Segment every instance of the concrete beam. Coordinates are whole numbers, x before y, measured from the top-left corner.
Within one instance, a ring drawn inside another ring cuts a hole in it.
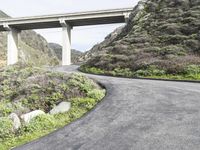
[[[4,26],[5,30],[8,31],[7,40],[7,65],[12,65],[18,62],[18,45],[19,31],[13,28],[10,28],[8,24],[5,23]]]
[[[3,27],[3,23],[7,23],[12,27],[16,29],[23,30],[38,29],[51,28],[55,28],[62,27],[59,21],[60,18],[64,18],[71,26],[80,26],[91,25],[106,24],[121,23],[125,23],[125,19],[124,16],[129,16],[123,14],[129,13],[134,9],[132,8],[120,8],[122,9],[117,9],[103,10],[95,11],[81,12],[62,14],[53,15],[37,16],[30,17],[14,18],[4,19],[0,19],[0,31],[6,31]]]
[[[64,19],[59,19],[60,21],[60,23],[62,27],[62,63],[63,67],[65,65],[71,65],[71,31],[72,27],[64,21],[66,20]]]

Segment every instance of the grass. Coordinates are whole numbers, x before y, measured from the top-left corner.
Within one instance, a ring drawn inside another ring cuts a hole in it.
[[[109,71],[98,68],[85,66],[84,65],[79,68],[81,72],[83,72],[102,75],[107,75],[119,77],[138,78],[145,78],[160,79],[179,80],[200,80],[200,66],[198,65],[190,65],[186,67],[185,68],[185,69],[180,72],[171,74],[166,72],[165,70],[156,68],[156,66],[151,66],[145,69],[143,69],[135,71],[131,71],[131,69],[127,68],[117,68],[112,71]]]

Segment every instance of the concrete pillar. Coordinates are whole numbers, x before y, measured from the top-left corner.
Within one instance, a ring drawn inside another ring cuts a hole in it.
[[[9,27],[7,24],[4,24],[4,28],[8,31],[7,40],[7,65],[12,65],[18,62],[18,41],[19,31]]]
[[[131,13],[129,12],[125,12],[127,13],[124,13],[125,22],[128,23],[129,19]]]
[[[71,31],[72,27],[68,24],[67,24],[63,18],[62,20],[61,18],[60,23],[62,27],[62,63],[63,67],[65,65],[71,65]]]

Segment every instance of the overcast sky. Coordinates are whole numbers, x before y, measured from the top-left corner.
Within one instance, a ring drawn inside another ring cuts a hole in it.
[[[106,9],[121,8],[132,7],[136,5],[139,0],[0,0],[0,9],[9,15],[13,17],[33,16],[38,15],[43,15],[63,13],[74,12],[86,11]],[[72,48],[77,49],[82,51],[89,50],[93,45],[102,41],[105,37],[107,35],[115,29],[124,24],[114,24],[110,25],[90,26],[72,28]],[[43,30],[35,30],[39,33],[45,37],[49,42],[53,42],[61,44],[61,29],[47,29]]]

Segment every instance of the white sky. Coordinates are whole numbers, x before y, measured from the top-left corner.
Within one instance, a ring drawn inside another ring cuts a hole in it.
[[[0,0],[0,9],[12,17],[21,17],[28,16],[43,15],[63,13],[86,11],[106,9],[121,8],[132,7],[136,5],[139,0]],[[124,24],[114,24],[110,25],[88,26],[83,27],[79,27],[73,28],[72,33],[72,48],[83,51],[88,50],[95,44],[100,42],[110,33],[116,28]],[[43,30],[35,30],[46,38],[48,42],[53,42],[61,44],[61,29],[47,29]]]

